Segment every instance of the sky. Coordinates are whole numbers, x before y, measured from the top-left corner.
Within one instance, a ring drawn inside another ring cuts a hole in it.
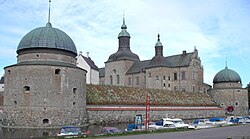
[[[127,27],[127,31],[131,34],[130,45],[131,50],[139,56],[141,60],[150,60],[155,54],[154,47],[157,40],[157,35],[159,32],[161,41],[163,45],[163,55],[166,56],[181,54],[183,50],[192,52],[195,46],[198,51],[204,70],[204,82],[208,84],[212,85],[214,76],[221,70],[225,69],[226,65],[230,69],[234,70],[240,75],[242,82],[242,86],[245,88],[250,81],[250,57],[249,53],[250,43],[250,0],[51,0],[51,12],[50,19],[52,27],[60,29],[69,35],[76,45],[78,52],[82,51],[84,56],[88,51],[91,58],[99,68],[104,67],[109,56],[118,50],[118,35],[121,30],[122,21],[124,16]],[[48,21],[49,0],[0,0],[0,76],[4,75],[4,67],[17,63],[16,51],[19,43],[23,36],[35,28],[45,26]]]

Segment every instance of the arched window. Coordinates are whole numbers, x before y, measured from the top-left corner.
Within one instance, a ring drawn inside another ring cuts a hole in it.
[[[49,124],[49,119],[43,119],[43,124]]]

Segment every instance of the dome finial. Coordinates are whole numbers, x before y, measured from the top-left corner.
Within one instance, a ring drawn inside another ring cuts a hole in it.
[[[127,27],[125,23],[125,16],[123,12],[123,25],[122,23],[121,29],[127,29]]]
[[[51,0],[49,0],[49,6],[48,19],[48,24],[47,22],[46,27],[52,27],[51,23],[50,22],[50,8]]]
[[[50,10],[51,0],[49,0],[49,6],[48,19],[48,23],[50,23]]]
[[[226,64],[225,68],[227,69],[228,68],[227,65],[227,58],[226,56],[225,66]]]
[[[157,37],[158,37],[157,42],[155,45],[156,46],[162,46],[162,43],[160,41],[160,36],[159,31]]]

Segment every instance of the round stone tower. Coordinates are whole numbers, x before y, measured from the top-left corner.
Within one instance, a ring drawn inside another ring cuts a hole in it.
[[[74,43],[68,35],[59,29],[53,28],[50,22],[48,22],[45,27],[39,27],[32,30],[23,37],[20,42],[17,49],[17,64],[5,67],[5,78],[4,101],[3,111],[5,117],[3,123],[6,126],[31,127],[57,127],[65,125],[84,125],[86,121],[86,71],[76,66],[76,61],[77,51]]]
[[[213,98],[221,107],[225,108],[225,110],[226,114],[235,115],[242,115],[247,114],[248,106],[248,101],[247,90],[243,88],[242,87],[241,79],[238,73],[233,70],[229,69],[226,65],[225,69],[222,70],[218,72],[215,76],[213,80],[213,88],[210,93]]]

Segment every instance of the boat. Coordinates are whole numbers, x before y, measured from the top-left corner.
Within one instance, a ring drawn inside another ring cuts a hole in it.
[[[197,129],[210,128],[215,127],[217,126],[210,121],[208,120],[210,119],[204,119],[206,118],[202,119],[195,119],[192,124],[190,124],[188,128],[191,129]]]
[[[128,124],[127,128],[124,130],[127,132],[135,131],[144,130],[141,128],[145,125],[141,124],[136,124],[132,123],[134,124]]]
[[[246,123],[250,123],[250,116],[245,116],[242,118],[244,118]]]
[[[149,122],[148,125],[148,129],[153,129],[151,130],[158,129],[162,128],[163,127],[158,125],[154,122]],[[146,129],[146,126],[144,125],[143,124],[142,129]]]
[[[228,122],[222,117],[212,117],[214,118],[210,118],[209,121],[213,124],[217,126],[224,126],[229,124],[229,122]]]
[[[246,117],[238,116],[229,116],[231,117],[227,117],[227,121],[228,121],[234,124],[246,124],[247,123],[246,119],[247,121]]]
[[[59,136],[69,136],[73,137],[82,136],[86,136],[86,134],[82,132],[81,131],[79,127],[73,126],[63,126],[60,130],[60,132],[56,135]]]
[[[184,123],[182,119],[176,118],[162,118],[159,122],[155,123],[158,125],[163,127],[161,128],[188,128],[189,125]]]

